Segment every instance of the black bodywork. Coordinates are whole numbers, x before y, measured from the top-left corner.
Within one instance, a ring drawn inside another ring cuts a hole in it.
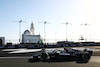
[[[64,53],[66,54],[62,53],[63,54],[65,55],[60,55],[61,53],[61,50],[60,53],[54,52],[55,53],[49,52],[51,53],[47,52],[49,53],[45,52],[41,53],[41,52],[36,54],[36,55],[31,56],[31,58],[27,60],[29,60],[29,62],[43,61],[50,61],[48,62],[57,61],[70,61],[83,62],[87,63],[91,57],[93,52],[94,51],[87,51],[83,52],[83,51],[74,50],[74,52],[70,52]]]

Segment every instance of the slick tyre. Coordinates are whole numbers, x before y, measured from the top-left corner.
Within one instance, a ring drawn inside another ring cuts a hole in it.
[[[88,61],[90,58],[91,57],[89,53],[87,52],[86,52],[82,55],[82,59],[85,61]]]
[[[42,53],[41,55],[41,59],[44,60],[49,60],[50,58],[49,54],[47,53]]]

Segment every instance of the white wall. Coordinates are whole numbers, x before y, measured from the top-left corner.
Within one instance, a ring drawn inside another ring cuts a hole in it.
[[[40,40],[40,35],[22,35],[22,42],[25,43],[38,43]]]

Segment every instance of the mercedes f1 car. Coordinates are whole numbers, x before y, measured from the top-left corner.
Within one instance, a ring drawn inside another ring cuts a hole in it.
[[[55,60],[81,60],[87,62],[88,62],[92,55],[93,51],[85,49],[82,51],[69,48],[64,48],[64,50],[56,50],[58,49],[54,50],[48,50],[42,49],[41,52],[38,53],[30,57],[32,58],[28,59],[30,62],[35,61],[42,61]]]

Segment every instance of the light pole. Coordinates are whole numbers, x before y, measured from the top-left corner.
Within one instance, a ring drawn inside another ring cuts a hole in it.
[[[44,22],[38,22],[40,23],[44,23],[44,41],[46,44],[46,35],[45,24],[48,23],[50,23],[46,21]]]
[[[19,22],[19,44],[21,41],[21,22],[25,22],[26,24],[26,21],[19,20],[21,21],[12,21],[15,22]]]
[[[56,37],[57,32],[55,32],[55,44],[57,40]]]
[[[86,31],[87,33],[86,28],[87,25],[90,26],[92,25],[86,23],[84,24],[79,24],[81,25],[85,25],[85,40],[87,43],[87,34]]]
[[[68,24],[72,25],[73,24],[66,22],[68,23],[60,23],[62,24],[66,24],[66,41],[68,41],[67,38],[68,40],[67,33],[67,26]]]

